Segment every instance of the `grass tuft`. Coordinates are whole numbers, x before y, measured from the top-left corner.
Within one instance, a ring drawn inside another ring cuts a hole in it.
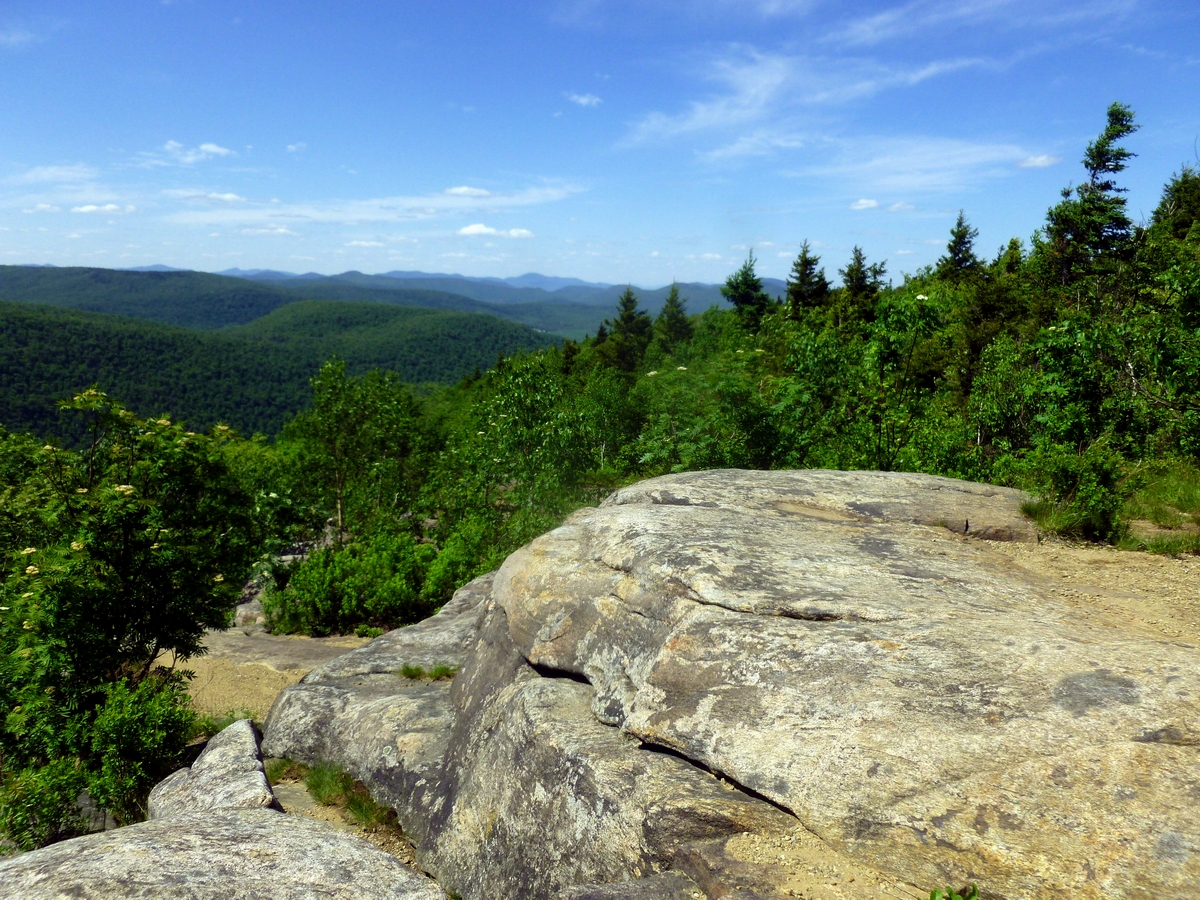
[[[264,769],[268,782],[272,785],[285,781],[292,782],[301,781],[305,779],[309,771],[309,767],[297,761],[285,757],[283,758],[272,758],[264,761]]]
[[[395,673],[402,677],[413,680],[423,680],[436,681],[454,678],[460,667],[441,664],[437,664],[427,670],[421,666],[405,664]]]
[[[236,710],[230,710],[222,714],[214,714],[208,713],[197,716],[192,729],[192,739],[208,739],[219,733],[235,722],[244,719],[253,719],[253,714],[245,708]]]
[[[318,803],[328,806],[344,804],[345,796],[354,789],[354,780],[350,775],[331,765],[322,764],[311,767],[304,778],[304,782],[309,792]]]

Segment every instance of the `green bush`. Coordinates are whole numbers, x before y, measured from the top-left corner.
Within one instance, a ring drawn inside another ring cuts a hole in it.
[[[1121,535],[1119,516],[1123,501],[1121,490],[1122,458],[1102,438],[1080,452],[1071,447],[1059,445],[1034,449],[1016,467],[1020,478],[1028,488],[1039,495],[1040,500],[1027,506],[1025,511],[1034,517],[1044,529],[1068,536],[1099,540],[1113,540]]]
[[[146,799],[152,787],[175,770],[193,730],[195,716],[188,706],[188,699],[182,679],[176,676],[147,678],[131,690],[123,681],[107,686],[107,697],[92,726],[91,754],[97,768],[89,779],[89,792],[96,803],[110,810],[121,825],[144,819]]]
[[[233,437],[220,425],[208,435],[192,433],[166,417],[143,421],[97,390],[89,390],[62,405],[85,420],[92,442],[82,453],[6,436],[0,442],[0,709],[7,710],[0,733],[0,827],[25,849],[71,834],[80,827],[74,801],[83,788],[122,823],[139,819],[149,787],[175,767],[193,727],[181,676],[157,666],[164,652],[183,660],[200,652],[205,628],[224,627],[257,550],[251,500],[231,474],[221,448]]]
[[[29,850],[83,833],[85,824],[76,805],[77,798],[86,785],[86,774],[75,760],[63,758],[38,767],[29,767],[7,774],[0,786],[0,824],[6,837],[23,850]]]
[[[436,553],[431,545],[417,543],[410,534],[385,532],[374,534],[348,544],[316,551],[294,570],[284,590],[265,592],[263,599],[264,610],[273,631],[325,635],[332,633],[353,633],[359,624],[388,628],[419,621],[434,611],[432,605],[421,594],[427,571]]]

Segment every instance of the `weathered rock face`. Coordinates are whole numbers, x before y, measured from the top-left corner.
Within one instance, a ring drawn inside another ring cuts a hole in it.
[[[214,737],[190,769],[180,770],[159,784],[151,794],[150,821],[56,844],[0,862],[0,896],[23,900],[287,900],[445,900],[446,895],[432,881],[360,838],[349,836],[315,820],[283,815],[263,774],[257,734],[250,722],[241,720]]]
[[[190,768],[178,770],[151,790],[148,802],[148,818],[155,819],[182,813],[218,809],[277,808],[275,799],[264,773],[259,752],[259,736],[250,720],[239,720],[212,738]]]
[[[834,848],[920,885],[977,882],[991,897],[1193,897],[1200,871],[1200,648],[1078,621],[1064,601],[974,536],[1029,541],[1037,536],[1019,514],[1019,493],[928,476],[873,473],[723,471],[672,476],[634,484],[510,556],[490,586],[481,580],[439,617],[350,655],[284,693],[267,723],[266,752],[340,760],[396,807],[426,866],[465,897],[542,897],[679,869],[699,846],[735,832],[780,829],[787,810]],[[386,673],[426,652],[464,666],[452,688],[409,682]],[[726,790],[713,772],[749,792]],[[705,882],[710,896],[733,888]]]
[[[27,900],[331,900],[445,900],[445,894],[431,882],[363,840],[338,832],[320,822],[264,809],[231,810],[171,816],[56,844],[0,863],[0,883],[5,897]]]

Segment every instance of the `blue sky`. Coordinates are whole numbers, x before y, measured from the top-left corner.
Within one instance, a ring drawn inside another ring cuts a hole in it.
[[[0,262],[119,267],[159,263],[210,271],[235,267],[324,272],[412,269],[506,276],[532,271],[617,283],[723,280],[754,247],[761,274],[784,278],[801,240],[813,242],[832,277],[856,243],[897,277],[936,260],[959,207],[980,230],[980,248],[989,254],[1012,235],[1028,239],[1063,186],[1081,178],[1080,157],[1114,99],[1132,104],[1143,127],[1127,144],[1139,155],[1124,178],[1134,218],[1150,213],[1169,174],[1196,157],[1200,123],[1200,3],[1139,0],[918,0],[900,3],[806,0],[530,0],[524,3],[279,3],[176,0],[72,3],[0,2]]]

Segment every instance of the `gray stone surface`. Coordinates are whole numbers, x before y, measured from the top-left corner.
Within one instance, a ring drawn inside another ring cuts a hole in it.
[[[319,822],[263,809],[209,812],[174,816],[63,842],[0,862],[0,894],[13,900],[345,900],[445,900],[446,896],[432,881],[405,867],[400,861],[363,840],[333,830]]]
[[[210,739],[191,767],[177,771],[156,786],[149,795],[147,812],[150,819],[209,810],[278,807],[265,775],[259,750],[259,736],[251,720],[241,720],[232,724]]]
[[[681,844],[698,838],[788,827],[791,818],[672,755],[658,752],[593,718],[590,686],[568,679],[544,678],[527,665],[512,643],[505,614],[487,599],[491,578],[465,587],[439,623],[436,616],[403,640],[377,641],[283,692],[266,723],[265,753],[310,761],[335,761],[369,786],[376,799],[394,807],[406,832],[416,843],[418,859],[447,888],[467,898],[550,898],[569,885],[630,879],[663,871]],[[447,661],[447,646],[460,646],[469,608],[471,654],[448,658],[466,663],[453,683],[417,683],[385,673],[408,661]]]
[[[466,899],[552,898],[569,890],[616,890],[672,871],[689,877],[712,895],[765,896],[772,887],[724,851],[730,833],[769,832],[799,821],[837,851],[916,885],[981,883],[992,898],[1194,898],[1200,869],[1200,649],[1075,615],[1069,603],[995,549],[990,540],[1037,540],[1016,492],[926,476],[883,473],[714,471],[659,478],[624,489],[513,554],[491,581],[475,582],[436,618],[391,634],[323,667],[280,696],[267,722],[266,752],[341,763],[396,809],[423,865]],[[453,684],[413,682],[393,674],[402,664],[462,664]]]
[[[596,689],[596,717],[649,744],[667,747],[781,804],[835,848],[917,883],[985,883],[996,896],[1022,897],[1072,891],[1072,897],[1191,897],[1200,881],[1200,648],[1080,623],[1069,606],[987,546],[911,522],[939,523],[950,509],[971,526],[1014,533],[1020,495],[929,478],[858,473],[724,471],[655,479],[624,490],[512,555],[495,578],[495,601],[506,610],[516,647],[535,667],[586,677]]]
[[[583,885],[569,888],[560,894],[557,900],[694,900],[703,896],[695,882],[683,875],[672,871],[660,875],[609,884],[595,885]]]

